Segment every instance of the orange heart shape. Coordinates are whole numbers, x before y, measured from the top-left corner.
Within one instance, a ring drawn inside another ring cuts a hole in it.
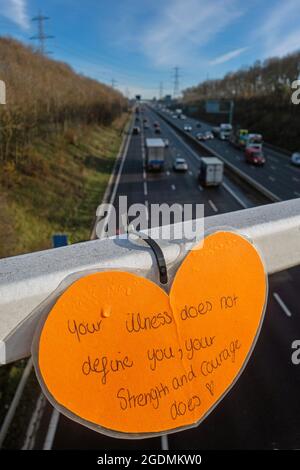
[[[205,237],[203,248],[190,252],[177,271],[169,297],[159,286],[147,279],[128,272],[111,271],[87,275],[74,282],[60,297],[48,315],[38,338],[38,356],[35,360],[36,369],[47,396],[59,409],[70,417],[101,432],[117,436],[144,437],[158,433],[182,429],[196,425],[210,412],[229,390],[244,368],[253,349],[263,318],[267,291],[266,278],[262,261],[254,246],[246,239],[232,232],[221,231]]]

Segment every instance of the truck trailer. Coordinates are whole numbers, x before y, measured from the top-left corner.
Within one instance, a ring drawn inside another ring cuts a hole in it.
[[[228,123],[223,123],[216,127],[211,128],[214,135],[222,140],[228,140],[232,132],[232,125]]]
[[[146,153],[146,167],[148,171],[163,171],[164,166],[166,147],[164,140],[160,138],[147,138],[145,143]]]
[[[199,175],[199,182],[205,186],[217,186],[221,184],[223,180],[224,167],[224,163],[219,158],[215,157],[203,157],[201,159]]]

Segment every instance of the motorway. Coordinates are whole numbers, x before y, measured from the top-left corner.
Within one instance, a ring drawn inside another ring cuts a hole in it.
[[[198,428],[169,435],[165,438],[157,438],[138,440],[122,440],[106,437],[90,430],[68,419],[62,415],[53,415],[51,405],[47,405],[36,443],[35,448],[43,448],[47,439],[47,448],[57,449],[142,450],[149,449],[158,451],[163,448],[172,450],[211,449],[269,449],[300,448],[300,401],[299,397],[300,381],[300,366],[293,365],[291,359],[292,350],[291,345],[295,339],[299,339],[300,325],[299,305],[300,269],[295,268],[269,277],[269,297],[266,316],[259,339],[249,363],[235,386],[217,407]],[[264,202],[257,194],[244,191],[243,186],[226,177],[223,185],[218,188],[202,188],[197,181],[200,154],[195,153],[167,123],[147,108],[144,112],[150,124],[150,128],[145,130],[145,135],[135,135],[131,137],[127,153],[124,158],[116,191],[115,206],[120,195],[128,196],[128,204],[142,203],[149,207],[154,203],[204,203],[206,216],[243,209]],[[162,132],[161,137],[169,139],[170,144],[165,170],[160,174],[149,174],[145,172],[142,154],[142,142],[145,137],[154,136],[153,121],[160,121]],[[172,169],[173,158],[179,155],[188,161],[189,169],[185,174],[177,174]],[[220,151],[227,150],[228,144],[218,140],[207,144],[217,146]],[[285,188],[286,175],[284,173],[282,185],[279,181],[280,175],[278,171],[276,190]],[[250,172],[269,172],[269,166],[274,163],[270,161],[265,169],[257,169],[245,168]],[[236,160],[236,164],[246,166],[243,162]],[[48,427],[52,414],[52,425]],[[286,167],[286,173],[292,171]]]
[[[227,141],[221,141],[220,138],[204,142],[206,146],[218,153],[229,162],[262,185],[281,200],[286,200],[300,197],[300,168],[292,165],[288,156],[279,151],[264,147],[264,152],[267,161],[263,168],[247,164],[242,151],[234,147]],[[212,126],[205,122],[196,120],[192,118],[188,117],[184,120],[180,119],[173,119],[169,113],[163,112],[164,116],[168,119],[176,126],[183,129],[185,125],[191,125],[192,129],[191,134],[195,137],[198,132],[212,131]],[[197,129],[196,125],[199,121],[202,127]]]

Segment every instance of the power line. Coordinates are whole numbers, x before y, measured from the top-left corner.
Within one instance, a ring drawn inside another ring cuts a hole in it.
[[[177,66],[175,67],[174,68],[174,81],[173,98],[176,99],[179,95],[180,91],[179,82],[180,75],[179,74],[179,67]]]
[[[164,87],[163,82],[160,82],[159,89],[159,99],[162,100],[164,92]]]
[[[47,35],[45,34],[44,23],[45,21],[50,19],[49,17],[43,16],[40,11],[38,15],[38,16],[32,18],[32,22],[37,22],[38,28],[38,33],[37,35],[30,38],[32,40],[37,40],[39,41],[39,45],[38,49],[41,54],[44,55],[46,54],[45,43],[47,39],[53,39],[54,37],[55,36]],[[51,52],[47,52],[48,54]]]

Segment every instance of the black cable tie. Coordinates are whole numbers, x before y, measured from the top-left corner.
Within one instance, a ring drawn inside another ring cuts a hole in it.
[[[148,244],[148,245],[152,250],[155,256],[157,263],[159,271],[160,279],[160,283],[163,284],[167,284],[168,282],[168,276],[166,263],[165,258],[163,252],[161,248],[155,240],[154,240],[148,235],[144,233],[133,230],[131,230],[128,233],[137,235],[140,238]]]

